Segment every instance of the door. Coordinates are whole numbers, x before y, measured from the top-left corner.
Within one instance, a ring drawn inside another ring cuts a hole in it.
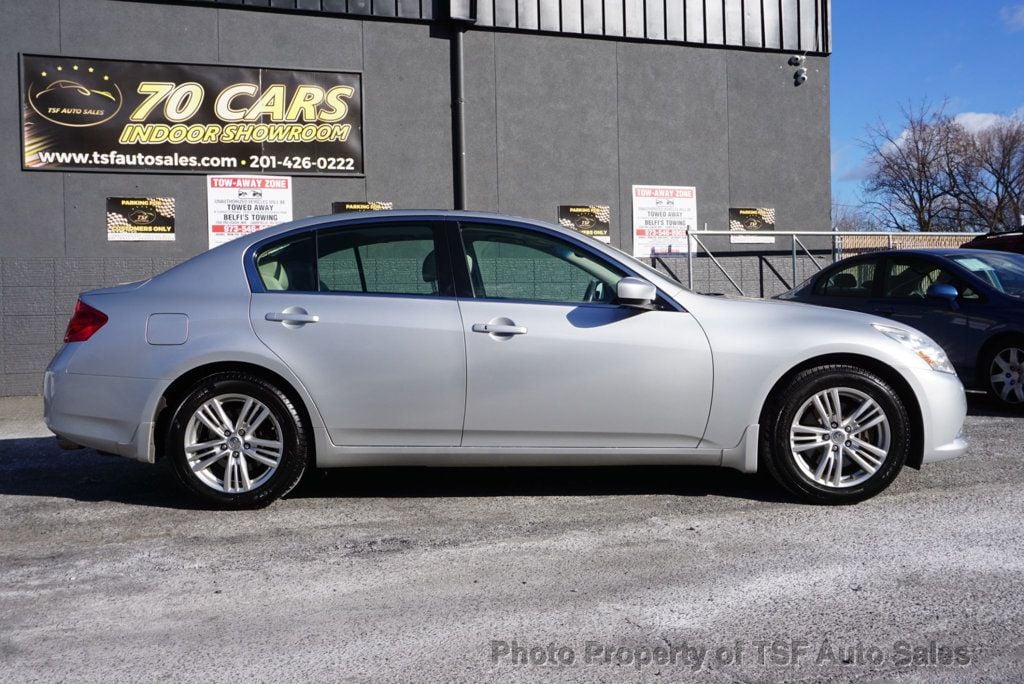
[[[322,230],[283,240],[257,252],[257,267],[267,292],[253,294],[250,313],[256,335],[294,371],[314,399],[335,444],[351,446],[458,446],[461,437],[466,381],[464,338],[458,304],[453,292],[444,237],[439,227],[428,223],[375,224]]]
[[[878,298],[872,301],[872,312],[917,329],[929,336],[943,348],[954,364],[962,366],[962,361],[967,355],[966,351],[969,322],[968,314],[962,306],[952,307],[947,301],[926,296],[929,286],[938,283],[953,284],[960,291],[961,300],[977,299],[977,294],[961,279],[953,275],[948,268],[933,260],[917,255],[903,255],[893,255],[886,258],[881,291]]]
[[[712,377],[711,351],[704,333],[690,314],[667,307],[656,311],[640,311],[615,304],[615,285],[626,273],[620,266],[578,244],[537,229],[486,224],[463,224],[452,246],[463,245],[452,261],[469,283],[469,296],[460,299],[466,342],[468,374],[464,446],[603,447],[696,447],[702,437],[710,408]]]

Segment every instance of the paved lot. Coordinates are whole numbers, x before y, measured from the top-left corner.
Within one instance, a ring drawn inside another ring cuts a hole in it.
[[[265,511],[228,513],[193,510],[164,470],[84,451],[60,452],[39,423],[37,400],[1,400],[0,437],[0,678],[8,681],[151,680],[556,681],[779,681],[783,680],[1024,681],[1024,418],[1000,417],[974,398],[967,429],[974,446],[969,458],[904,473],[887,493],[853,508],[816,508],[779,501],[775,487],[760,478],[695,468],[336,471]],[[573,664],[514,664],[522,658]]]

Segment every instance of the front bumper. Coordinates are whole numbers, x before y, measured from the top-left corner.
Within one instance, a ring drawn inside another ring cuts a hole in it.
[[[967,451],[969,444],[963,432],[963,427],[967,409],[966,397],[963,386],[959,379],[951,374],[928,370],[913,371],[912,377],[921,410],[923,426],[922,464],[943,461],[963,455]]]
[[[75,344],[67,344],[56,356],[45,373],[43,386],[44,420],[47,427],[59,437],[79,445],[141,461],[153,462],[151,443],[152,424],[142,421],[142,413],[154,391],[158,389],[159,380],[71,373],[67,372],[67,365],[74,352]]]

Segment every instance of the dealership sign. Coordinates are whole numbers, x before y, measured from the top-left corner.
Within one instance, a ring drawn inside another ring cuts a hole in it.
[[[175,237],[175,198],[107,197],[106,204],[107,237],[109,241],[173,241]]]
[[[23,54],[21,62],[23,168],[33,170],[86,170],[189,173],[246,172],[347,176],[363,174],[361,77],[358,73],[322,72],[245,67],[100,60]]]
[[[596,239],[607,244],[610,244],[610,205],[558,205],[558,220],[560,225]]]
[[[776,230],[775,222],[776,210],[772,208],[751,208],[730,208],[728,214],[730,230],[734,235],[730,236],[730,242],[734,244],[743,243],[775,243],[775,238],[770,234]]]

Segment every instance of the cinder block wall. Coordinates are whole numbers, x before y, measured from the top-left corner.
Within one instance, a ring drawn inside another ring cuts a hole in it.
[[[0,396],[39,393],[42,371],[59,345],[78,291],[149,277],[207,248],[206,189],[202,175],[24,172],[21,168],[18,53],[364,72],[365,178],[294,178],[294,217],[329,213],[332,200],[394,201],[396,208],[452,208],[449,40],[427,24],[107,0],[36,0],[2,5],[0,15],[0,88],[8,95],[0,100],[0,247]],[[725,229],[728,206],[773,206],[781,229],[821,230],[829,223],[828,58],[809,57],[810,80],[795,89],[786,54],[507,32],[468,31],[465,39],[469,186],[468,207],[555,221],[559,203],[611,204],[614,243],[628,250],[631,245],[631,184],[696,185],[700,221],[712,229]],[[167,196],[177,198],[176,241],[142,243],[106,241],[105,200],[107,196]],[[746,294],[758,294],[756,260],[740,245],[712,251],[732,264]],[[703,258],[694,265],[697,290],[732,293],[731,285]],[[685,259],[670,266],[686,282]],[[791,270],[784,255],[776,268],[784,275]]]

